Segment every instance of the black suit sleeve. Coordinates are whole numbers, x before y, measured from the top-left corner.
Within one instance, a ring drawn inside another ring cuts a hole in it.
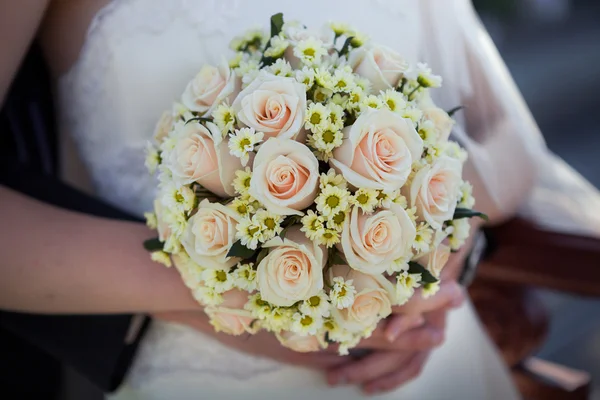
[[[149,325],[150,319],[145,317],[137,338],[130,344],[124,343],[134,315],[84,315],[68,316],[40,315],[6,312],[0,312],[0,326],[16,335],[21,337],[77,370],[104,391],[113,391],[120,385],[130,365],[141,337]],[[137,220],[129,215],[84,194],[64,184],[52,177],[29,171],[22,167],[14,165],[0,165],[0,184],[47,203],[72,210],[103,217],[125,220]]]

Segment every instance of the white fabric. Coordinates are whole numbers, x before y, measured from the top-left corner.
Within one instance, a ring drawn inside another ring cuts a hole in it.
[[[369,33],[376,41],[396,49],[412,61],[425,58],[444,76],[446,88],[439,95],[439,102],[447,109],[459,104],[477,90],[472,64],[468,62],[470,41],[469,27],[479,32],[468,0],[375,0],[356,2],[344,0],[308,0],[302,1],[264,0],[115,0],[99,12],[92,24],[78,62],[59,82],[61,125],[62,132],[73,137],[92,177],[98,196],[119,207],[139,215],[151,208],[154,183],[147,175],[143,165],[145,143],[151,136],[156,119],[183,91],[186,84],[205,62],[217,62],[232,36],[256,24],[267,26],[270,14],[282,11],[287,19],[298,19],[311,25],[318,25],[330,19],[346,21]],[[135,363],[123,388],[113,399],[168,399],[179,400],[203,398],[299,398],[353,399],[362,397],[355,388],[328,389],[321,374],[249,356],[227,348],[212,339],[185,327],[157,322],[144,340]],[[471,306],[467,305],[450,315],[446,345],[434,353],[420,379],[382,398],[415,399],[513,399],[518,397],[498,356],[479,324]],[[498,181],[498,172],[486,167],[487,150],[484,145],[464,135],[463,140],[482,155],[477,160],[488,180],[483,179],[494,193],[493,198],[500,208],[505,202],[497,190],[504,182]],[[527,154],[545,154],[543,141],[536,137],[534,128],[531,138],[526,131],[516,145],[529,149]],[[467,114],[467,127],[472,118]]]

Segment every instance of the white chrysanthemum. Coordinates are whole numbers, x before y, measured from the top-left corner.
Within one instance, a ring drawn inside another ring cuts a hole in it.
[[[259,209],[256,213],[253,218],[256,224],[261,227],[262,235],[261,241],[266,241],[271,239],[275,236],[280,234],[283,229],[281,226],[284,218],[280,215],[273,213],[263,209]]]
[[[288,47],[290,43],[280,34],[271,38],[268,49],[264,53],[265,57],[275,58],[279,58],[283,56],[285,51]]]
[[[403,200],[399,199],[404,197],[400,194],[400,190],[396,190],[394,191],[378,191],[377,198],[379,207],[383,207],[388,208],[391,206],[391,203],[396,203],[397,199],[401,204]]]
[[[333,30],[337,37],[345,34],[348,32],[353,31],[353,28],[347,23],[343,22],[339,22],[331,21],[333,22],[329,22],[329,27]]]
[[[359,110],[363,104],[367,95],[365,90],[361,87],[357,85],[349,94],[347,104],[347,108],[353,110]]]
[[[319,316],[315,315],[307,315],[299,313],[295,313],[293,316],[293,321],[291,327],[292,331],[301,335],[316,335],[323,325],[323,318]]]
[[[290,330],[293,322],[293,317],[295,313],[294,309],[283,307],[274,307],[265,317],[264,322],[265,328],[273,332],[277,332]]]
[[[230,68],[233,69],[238,68],[241,61],[244,60],[245,53],[241,52],[238,51],[229,61],[228,63]]]
[[[459,144],[453,141],[449,141],[445,143],[444,153],[450,157],[454,158],[464,163],[468,158],[468,153],[462,148],[461,148]]]
[[[164,251],[155,251],[151,253],[151,260],[158,263],[165,265],[167,267],[171,267],[172,263],[169,254],[168,254]]]
[[[319,153],[319,158],[326,162],[333,157],[333,150],[343,144],[343,135],[342,131],[337,129],[333,124],[329,123],[329,126],[323,130],[310,134],[308,138],[308,144]]]
[[[242,245],[250,249],[254,250],[258,247],[258,243],[263,241],[263,233],[262,226],[255,221],[257,220],[246,217],[241,219],[236,227],[237,231],[236,234],[236,238],[240,240]]]
[[[460,188],[461,194],[459,204],[458,206],[462,208],[472,209],[475,204],[475,200],[472,194],[473,186],[468,182],[464,180]]]
[[[438,158],[444,154],[446,146],[446,143],[426,143],[425,150],[426,156],[425,154],[425,159],[428,163],[432,163]]]
[[[312,210],[308,210],[305,216],[302,217],[301,221],[302,225],[301,230],[305,235],[309,239],[314,241],[324,229],[325,225],[325,220],[322,216],[317,214]]]
[[[263,320],[267,319],[273,308],[269,303],[261,299],[260,293],[256,293],[249,296],[248,301],[245,305],[244,308],[252,313],[252,315],[256,318]]]
[[[243,170],[239,170],[235,172],[236,177],[233,182],[234,189],[237,193],[245,198],[249,197],[248,191],[250,187],[250,183],[252,175],[251,169],[247,167]]]
[[[427,299],[428,298],[433,296],[439,291],[440,287],[440,283],[441,282],[438,281],[431,283],[425,283],[423,286],[422,292],[423,298]]]
[[[266,69],[274,75],[278,76],[287,77],[293,77],[293,70],[289,62],[281,58],[274,63],[268,67]]]
[[[182,247],[179,237],[173,234],[170,234],[165,241],[164,246],[164,251],[165,251],[172,254],[178,254],[180,251]]]
[[[329,121],[334,125],[337,130],[341,130],[344,126],[344,108],[340,105],[336,104],[332,101],[327,104],[329,112]]]
[[[223,270],[205,269],[202,275],[202,279],[205,283],[207,287],[213,288],[217,293],[223,293],[227,291],[232,289],[234,285],[234,281],[232,276],[227,272]]]
[[[198,286],[192,293],[194,298],[204,306],[217,306],[221,304],[224,300],[221,293],[217,292],[214,288],[205,286]]]
[[[313,132],[319,132],[325,129],[329,126],[329,115],[330,111],[326,106],[320,103],[311,103],[308,107],[306,112],[305,121],[305,127]]]
[[[406,209],[408,205],[408,203],[407,198],[400,194],[391,201],[396,204],[397,204]]]
[[[234,210],[237,214],[241,216],[246,217],[255,212],[254,204],[247,199],[235,198],[228,206]]]
[[[419,84],[423,87],[428,88],[437,88],[441,87],[442,83],[442,76],[434,75],[428,65],[424,63],[418,63],[416,69],[416,75],[417,75],[416,79]]]
[[[421,110],[419,108],[411,106],[409,106],[402,110],[401,109],[401,114],[403,118],[411,119],[409,120],[413,121],[413,123],[417,124],[421,119],[423,114]]]
[[[243,166],[246,166],[249,160],[249,153],[254,151],[254,147],[262,141],[265,133],[260,132],[256,132],[254,128],[242,128],[240,129],[236,129],[235,132],[230,135],[230,139],[228,144],[231,155],[240,158]]]
[[[391,267],[389,271],[386,271],[391,275],[399,272],[408,271],[409,267],[409,258],[400,258],[396,260],[395,260]]]
[[[418,254],[426,253],[430,250],[434,233],[433,229],[425,223],[420,223],[417,227],[416,235],[415,240],[412,246]]]
[[[161,161],[160,155],[156,147],[151,143],[147,142],[146,150],[145,165],[147,169],[150,174],[154,174]]]
[[[396,291],[397,305],[401,305],[406,303],[413,295],[416,288],[420,287],[421,274],[410,274],[407,272],[403,272],[397,275]]]
[[[344,309],[350,307],[354,302],[355,296],[357,292],[353,284],[353,280],[346,280],[342,277],[334,277],[332,283],[332,288],[329,294],[330,301],[336,308],[340,309]]]
[[[236,122],[235,113],[233,109],[230,105],[224,103],[217,106],[213,112],[213,118],[214,122],[219,128],[224,136],[225,137],[228,133],[233,131]]]
[[[452,250],[459,250],[464,244],[468,238],[470,233],[470,223],[468,219],[464,218],[463,219],[453,220],[447,232],[450,232],[449,239],[449,243]]]
[[[343,229],[344,223],[348,217],[349,211],[341,211],[333,215],[330,215],[327,220],[327,228],[336,230],[340,233]]]
[[[377,205],[379,204],[378,196],[379,192],[375,189],[371,189],[359,188],[351,198],[351,203],[358,207],[366,213],[372,213]]]
[[[188,186],[177,187],[171,184],[172,185],[166,185],[162,187],[162,197],[161,199],[163,204],[167,209],[176,210],[181,213],[191,210],[195,206],[196,197],[194,191]]]
[[[331,305],[327,296],[322,290],[321,292],[316,295],[311,297],[300,304],[299,309],[302,314],[308,315],[312,315],[320,317],[327,317],[330,315],[330,311]]]
[[[334,94],[334,92],[330,89],[325,88],[321,87],[318,87],[314,90],[313,95],[313,101],[319,103],[324,103],[330,100]]]
[[[300,83],[304,85],[306,90],[309,90],[313,85],[315,81],[315,73],[314,69],[305,66],[300,70],[296,70],[295,75],[296,80]]]
[[[156,214],[153,212],[147,212],[143,214],[146,221],[146,225],[151,229],[157,229],[157,227],[158,223]]]
[[[187,220],[184,214],[180,212],[176,212],[175,210],[171,209],[165,209],[163,212],[162,218],[167,225],[168,225],[171,230],[172,234],[179,238],[185,230],[187,226]]]
[[[260,27],[256,27],[251,29],[244,33],[243,38],[244,43],[247,50],[253,52],[261,50],[266,44],[268,40],[267,33],[263,31]]]
[[[354,29],[354,30],[347,32],[347,37],[352,37],[351,44],[354,47],[360,47],[367,43],[370,39],[368,35],[362,32],[358,31]]]
[[[408,208],[405,210],[413,223],[417,224],[417,209],[415,205],[414,207]]]
[[[252,74],[257,74],[260,69],[260,61],[255,59],[251,58],[249,59],[245,59],[240,61],[239,65],[234,71],[238,77],[242,78],[247,75]]]
[[[323,189],[315,201],[318,211],[325,217],[336,214],[341,211],[345,211],[349,208],[350,194],[347,190],[329,185]]]
[[[323,67],[319,67],[314,70],[314,78],[316,83],[323,88],[331,90],[333,89],[334,81],[333,77],[329,70]]]
[[[326,174],[321,174],[320,179],[320,189],[323,190],[330,186],[334,186],[344,190],[348,189],[347,188],[347,183],[341,174],[337,174],[333,168],[330,168]]]
[[[345,69],[337,69],[333,76],[332,89],[336,92],[350,92],[356,85],[355,77],[351,70],[349,71]]]
[[[360,107],[363,112],[368,110],[369,109],[380,109],[384,107],[384,104],[382,100],[377,96],[373,95],[369,95],[364,98],[362,103]]]
[[[255,291],[257,287],[256,274],[253,263],[248,263],[246,264],[238,264],[237,268],[232,273],[234,284],[237,288],[251,292]]]
[[[334,104],[340,106],[344,110],[348,108],[349,108],[348,99],[349,99],[349,95],[344,93],[335,93],[331,98],[329,103],[327,104]]]
[[[430,120],[425,120],[420,123],[419,126],[418,132],[420,136],[426,144],[430,144],[435,142],[437,138],[436,129],[435,124]]]
[[[299,41],[294,48],[294,55],[300,59],[304,64],[308,65],[312,65],[319,64],[323,56],[327,55],[327,50],[321,40],[314,37],[308,37],[307,39]]]
[[[333,247],[336,244],[340,242],[340,232],[336,229],[329,228],[325,228],[320,231],[315,240],[317,244],[325,246],[329,248]]]
[[[389,89],[381,93],[380,97],[385,107],[389,108],[393,112],[400,113],[406,108],[407,104],[403,95],[395,90]]]

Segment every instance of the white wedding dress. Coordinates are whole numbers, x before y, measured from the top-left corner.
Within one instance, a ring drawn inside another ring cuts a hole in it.
[[[394,48],[410,60],[426,60],[444,77],[445,85],[437,100],[445,108],[455,107],[475,89],[468,59],[477,58],[476,40],[489,47],[488,39],[479,29],[468,0],[298,0],[294,1],[274,0],[115,0],[101,10],[94,19],[77,63],[58,82],[61,133],[72,137],[91,176],[96,194],[116,206],[139,215],[152,208],[154,183],[144,168],[144,149],[158,117],[182,93],[185,86],[205,62],[215,63],[227,49],[231,37],[256,24],[268,27],[269,16],[281,10],[287,19],[297,19],[311,26],[317,26],[329,20],[347,21],[368,34],[376,41]],[[355,387],[328,388],[321,373],[247,355],[228,348],[211,338],[185,327],[156,321],[146,336],[124,385],[112,398],[149,400],[226,399],[348,399],[361,398],[361,392]],[[467,304],[449,316],[446,344],[434,352],[420,377],[394,392],[381,396],[387,399],[420,399],[511,400],[519,397],[499,356],[480,325],[471,305]],[[462,141],[474,154],[474,162],[490,186],[501,173],[489,169],[489,155],[480,143],[471,140],[463,133]],[[543,144],[534,127],[530,139],[502,146],[502,150],[538,154]],[[516,93],[518,111],[505,105],[515,103],[512,98],[497,107],[506,106],[505,117],[518,113],[523,123],[518,128],[533,126]],[[501,63],[495,85],[509,79]],[[493,68],[498,68],[497,54],[492,53],[492,58],[480,57]],[[466,26],[476,26],[474,38],[466,34]],[[491,194],[501,208],[502,200]]]

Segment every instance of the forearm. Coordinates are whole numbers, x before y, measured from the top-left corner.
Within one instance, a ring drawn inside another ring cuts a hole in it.
[[[151,262],[148,254],[142,246],[142,241],[153,235],[143,224],[108,220],[62,210],[31,199],[0,186],[0,218],[3,222],[3,228],[0,234],[0,252],[3,256],[1,265],[3,278],[0,282],[0,307],[9,310],[42,313],[90,313],[153,312],[157,311],[197,309],[197,305],[182,282],[177,271]]]

